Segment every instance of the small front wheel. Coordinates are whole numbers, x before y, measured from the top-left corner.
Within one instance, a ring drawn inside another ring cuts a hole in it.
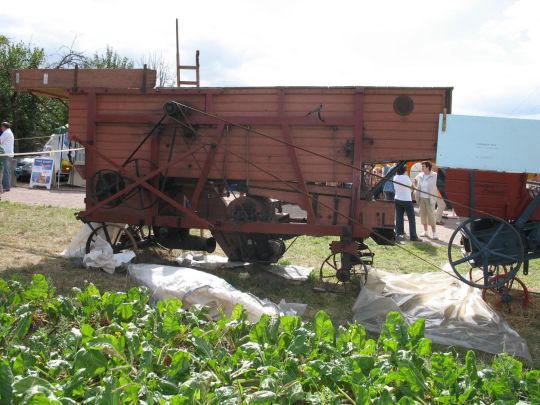
[[[119,253],[128,250],[137,251],[137,244],[132,234],[126,225],[110,224],[103,224],[92,231],[87,240],[85,250],[87,254],[101,244],[106,243],[110,245],[113,251],[113,254]]]

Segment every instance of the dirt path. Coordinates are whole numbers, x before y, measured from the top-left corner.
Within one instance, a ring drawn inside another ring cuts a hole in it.
[[[16,187],[12,187],[10,191],[2,194],[1,198],[5,201],[26,203],[28,204],[43,205],[58,206],[70,208],[84,208],[85,190],[84,188],[66,186],[62,186],[58,189],[53,187],[49,190],[42,188],[34,188],[30,189],[26,184],[20,184]]]

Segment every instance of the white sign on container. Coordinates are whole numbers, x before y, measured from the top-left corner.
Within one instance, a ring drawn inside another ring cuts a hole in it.
[[[540,173],[540,160],[537,153],[540,148],[540,120],[532,120],[508,118],[453,115],[449,114],[444,118],[440,113],[439,122],[437,152],[437,166],[444,167],[484,170],[519,173]],[[441,129],[445,120],[445,131]]]

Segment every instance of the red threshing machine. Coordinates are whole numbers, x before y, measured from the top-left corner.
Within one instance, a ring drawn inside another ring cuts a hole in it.
[[[212,251],[217,242],[230,259],[251,262],[276,262],[287,250],[284,241],[299,235],[332,235],[341,238],[330,245],[331,253],[321,268],[321,277],[329,275],[346,282],[356,270],[365,271],[373,256],[364,240],[371,236],[377,243],[390,244],[394,239],[394,203],[373,199],[383,180],[373,181],[371,173],[375,164],[428,159],[435,157],[439,113],[451,111],[452,88],[359,87],[161,88],[154,88],[156,72],[151,70],[22,70],[12,72],[12,83],[16,89],[68,100],[70,137],[86,147],[86,163],[83,174],[87,182],[86,209],[77,215],[82,221],[103,223],[88,240],[88,249],[99,232],[109,234],[106,223],[125,223],[130,225],[110,242],[114,249],[154,241],[163,247]],[[210,230],[212,238],[191,235],[190,229]],[[301,208],[296,215],[282,208],[288,204]]]

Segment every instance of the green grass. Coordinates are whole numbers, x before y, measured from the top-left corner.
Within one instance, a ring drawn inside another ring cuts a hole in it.
[[[60,294],[66,294],[73,287],[82,287],[87,282],[92,282],[102,291],[124,291],[133,285],[125,272],[120,272],[110,275],[103,272],[84,269],[79,260],[61,258],[55,255],[66,247],[82,225],[74,216],[77,210],[54,207],[40,207],[0,201],[0,276],[4,278],[16,278],[29,282],[34,274],[42,273],[50,280]],[[319,309],[324,309],[338,325],[347,323],[352,318],[352,307],[359,291],[357,286],[349,284],[338,289],[338,293],[321,292],[315,287],[321,287],[318,278],[320,265],[329,254],[329,243],[337,238],[300,236],[292,245],[281,260],[281,264],[294,264],[313,267],[315,271],[307,282],[295,283],[261,270],[259,266],[253,265],[240,269],[217,270],[211,273],[223,278],[240,290],[277,302],[284,298],[287,302],[307,303],[308,309],[304,317],[309,321]],[[406,243],[398,246],[379,246],[369,239],[368,244],[375,254],[374,267],[390,271],[405,273],[437,271],[447,260],[447,248],[443,246],[434,246],[428,243]],[[540,363],[540,320],[529,314],[529,318],[516,317],[510,322],[528,342],[534,358]],[[183,252],[154,249],[142,256],[141,261],[176,266],[175,258]],[[531,290],[540,292],[540,264],[538,260],[531,263],[531,273],[521,278]],[[287,246],[292,243],[292,239],[287,242]]]
[[[435,246],[429,243],[416,243],[406,242],[402,245],[388,246],[378,245],[369,238],[367,244],[375,255],[374,262],[374,267],[394,272],[406,273],[429,272],[443,271],[444,264],[448,262],[448,246]],[[279,262],[296,264],[314,267],[318,271],[323,261],[330,254],[329,247],[330,242],[339,239],[334,237],[317,237],[301,236],[294,243]],[[540,260],[530,261],[530,272],[526,277],[520,272],[519,276],[526,284],[530,290],[540,292]],[[460,257],[459,247],[453,246],[454,257]]]

